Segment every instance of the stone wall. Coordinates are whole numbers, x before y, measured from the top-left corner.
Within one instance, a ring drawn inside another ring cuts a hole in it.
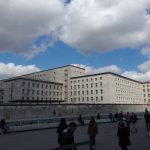
[[[81,104],[83,105],[75,104],[70,105],[68,104],[55,105],[57,104],[53,105],[50,105],[46,106],[42,105],[34,106],[0,106],[0,118],[5,118],[9,120],[20,119],[24,119],[43,118],[47,118],[55,116],[55,117],[66,116],[78,116],[79,114],[86,115],[96,115],[99,111],[99,113],[104,114],[113,113],[122,111],[125,112],[129,111],[130,112],[144,112],[146,107],[150,112],[150,106],[144,105],[87,105]]]

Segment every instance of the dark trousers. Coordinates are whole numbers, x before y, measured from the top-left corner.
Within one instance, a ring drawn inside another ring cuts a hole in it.
[[[95,136],[90,136],[90,146],[91,146],[95,145]]]
[[[122,150],[128,150],[127,147],[128,146],[121,146]]]

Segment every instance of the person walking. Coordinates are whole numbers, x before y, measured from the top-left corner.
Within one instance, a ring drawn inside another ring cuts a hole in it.
[[[131,122],[131,128],[132,126],[131,130],[133,133],[137,133],[137,124],[136,126],[137,122],[137,115],[136,114],[132,112],[132,114],[130,118]]]
[[[129,112],[127,112],[125,116],[126,124],[127,128],[128,127],[130,133],[130,128],[131,118],[130,120],[131,116]]]
[[[8,133],[9,129],[9,126],[7,124],[5,119],[1,119],[0,124],[0,126],[2,134],[4,134]]]
[[[62,149],[65,150],[77,150],[77,149],[74,144],[74,133],[76,129],[77,125],[75,122],[71,122],[68,127],[68,128],[63,131],[62,136]]]
[[[94,118],[95,117],[91,117],[91,119],[88,126],[88,133],[90,141],[90,149],[93,149],[95,146],[95,138],[98,132],[97,124]]]
[[[149,110],[146,110],[144,116],[145,121],[146,125],[146,130],[149,131],[150,129],[150,115],[148,111]]]
[[[130,134],[128,128],[126,127],[125,126],[123,122],[124,121],[120,121],[118,124],[118,128],[117,135],[119,138],[119,146],[120,146],[122,150],[128,150],[127,146],[131,145],[130,139],[129,138]]]
[[[58,142],[61,148],[62,144],[62,134],[63,132],[68,126],[66,122],[66,119],[64,118],[62,118],[60,123],[57,128],[58,138]]]

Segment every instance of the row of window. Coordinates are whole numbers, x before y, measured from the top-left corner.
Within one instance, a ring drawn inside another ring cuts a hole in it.
[[[145,91],[150,92],[150,89],[145,90],[147,89],[143,89],[143,92],[147,92]]]
[[[119,82],[120,82],[132,85],[138,86],[139,84],[140,83],[136,83],[136,82],[123,79],[119,78],[115,78],[116,81]]]
[[[100,90],[94,90],[96,91],[92,90],[88,91],[89,90],[85,91],[77,91],[71,92],[71,97],[74,93],[74,97],[76,95],[80,95],[80,94],[84,95],[93,94],[103,94],[103,90],[102,89]]]
[[[96,80],[95,81],[99,80],[98,79],[102,80],[102,77],[98,78],[96,78],[84,79],[80,80],[82,79],[78,80],[70,81],[72,83],[77,83],[78,81],[78,83],[86,81],[87,82]]]
[[[49,98],[45,97],[47,98],[39,97],[22,97],[22,100],[62,100],[62,98]]]
[[[38,90],[34,91],[36,90],[32,90],[26,89],[28,90],[22,89],[22,94],[26,94],[39,95],[44,95],[48,96],[46,95],[52,96],[50,95],[57,96],[62,95],[62,92],[58,92],[52,91],[54,92],[50,91],[40,91]]]
[[[147,97],[145,96],[150,97],[150,94],[145,94],[142,96]]]
[[[91,84],[87,84],[77,85],[71,86],[71,89],[75,88],[73,89],[79,88],[77,89],[84,88],[91,88],[96,87],[94,88],[98,87],[98,83],[93,84],[92,82]],[[102,87],[102,82],[101,83],[100,81],[99,86]]]
[[[37,88],[41,88],[39,87],[47,89],[49,88],[50,89],[58,89],[56,90],[62,89],[62,86],[56,85],[42,84],[44,83],[39,84],[41,83],[34,83],[26,82],[22,82],[22,86],[25,87],[25,86],[35,88],[36,87]]]
[[[148,85],[143,85],[143,87],[150,87],[150,84],[146,84]]]
[[[79,101],[85,102],[85,101],[89,102],[89,101],[93,102],[94,100],[97,101],[103,101],[103,96],[99,97],[101,98],[95,97],[96,98],[90,97],[85,97],[79,98],[81,97],[75,98],[71,98],[71,102],[78,102],[76,101],[81,102]]]

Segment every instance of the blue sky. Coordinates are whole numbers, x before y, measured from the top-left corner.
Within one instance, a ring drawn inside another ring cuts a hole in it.
[[[149,41],[150,35],[150,16],[146,10],[150,8],[150,0],[124,0],[120,1],[116,0],[73,0],[68,3],[64,4],[64,2],[68,2],[68,0],[57,0],[53,1],[45,0],[27,0],[9,1],[7,4],[5,0],[0,0],[0,79],[4,78],[46,69],[53,68],[69,64],[74,64],[86,68],[88,73],[95,72],[111,71],[137,80],[144,81],[150,80],[150,45]]]

